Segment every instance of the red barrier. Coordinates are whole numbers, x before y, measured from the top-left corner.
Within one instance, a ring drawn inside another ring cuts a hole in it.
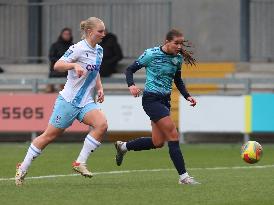
[[[41,94],[22,93],[18,94],[0,94],[0,131],[5,132],[5,131],[22,132],[24,131],[29,132],[43,131],[47,126],[50,117],[52,112],[55,100],[56,100],[57,94]],[[89,127],[82,123],[79,123],[76,119],[73,125],[67,131],[74,131],[78,132],[83,131],[88,131]]]

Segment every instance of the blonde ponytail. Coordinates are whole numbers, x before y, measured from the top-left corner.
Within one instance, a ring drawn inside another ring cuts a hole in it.
[[[81,21],[80,24],[81,38],[82,39],[86,38],[85,37],[85,29],[86,21]]]

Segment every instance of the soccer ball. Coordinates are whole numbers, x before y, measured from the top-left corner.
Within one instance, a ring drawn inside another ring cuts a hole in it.
[[[257,142],[255,141],[248,141],[242,146],[241,151],[241,158],[246,162],[252,164],[256,163],[260,160],[262,156],[263,150],[262,146]]]

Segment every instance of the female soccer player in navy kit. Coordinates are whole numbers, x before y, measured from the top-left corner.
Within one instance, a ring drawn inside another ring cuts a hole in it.
[[[104,94],[99,72],[103,54],[103,49],[99,44],[105,35],[105,27],[103,21],[95,17],[91,17],[86,20],[81,22],[80,26],[83,36],[81,41],[71,46],[62,57],[58,60],[54,66],[55,70],[64,72],[68,71],[67,81],[63,90],[59,94],[56,100],[52,114],[47,127],[43,134],[34,139],[29,148],[23,162],[17,165],[15,180],[16,185],[22,185],[28,169],[31,164],[32,160],[40,155],[42,150],[51,142],[63,133],[65,129],[69,127],[73,122],[76,119],[93,128],[88,134],[85,139],[83,147],[76,161],[72,163],[72,166],[75,171],[86,177],[92,177],[92,173],[87,169],[86,162],[91,152],[101,145],[102,138],[107,129],[107,121],[103,113],[93,99],[95,88],[97,91],[97,101],[101,103],[104,101]]]
[[[167,33],[165,42],[163,46],[148,49],[131,65],[126,69],[126,78],[130,93],[135,97],[140,96],[140,90],[134,83],[132,74],[143,67],[146,67],[146,81],[142,99],[142,105],[145,112],[150,117],[152,129],[152,138],[148,137],[143,137],[127,142],[116,141],[115,146],[117,151],[116,158],[117,165],[120,166],[127,151],[133,150],[136,151],[146,150],[163,147],[166,140],[168,143],[170,157],[179,175],[179,184],[200,184],[194,178],[189,176],[186,170],[184,160],[179,145],[179,135],[176,129],[176,127],[170,116],[170,96],[172,88],[172,81],[174,80],[176,86],[185,99],[190,102],[192,107],[196,105],[196,101],[187,91],[181,77],[181,68],[184,57],[185,63],[195,64],[195,59],[184,48],[184,36],[180,31],[173,29]]]

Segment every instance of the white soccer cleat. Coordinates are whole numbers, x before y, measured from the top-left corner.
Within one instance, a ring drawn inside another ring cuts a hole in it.
[[[125,153],[126,155],[127,150],[122,150],[122,146],[125,142],[120,141],[116,141],[115,144],[114,144],[117,151],[116,156],[116,162],[117,166],[120,166],[122,164]]]
[[[24,181],[24,179],[27,174],[27,172],[25,171],[23,171],[20,169],[21,163],[18,163],[16,167],[16,169],[15,182],[16,186],[22,186]]]
[[[92,176],[93,178],[93,174],[87,169],[87,165],[84,163],[79,163],[75,161],[72,164],[72,168],[75,172],[79,173],[83,176],[91,178]]]
[[[188,176],[183,179],[179,179],[179,182],[177,183],[182,184],[186,184],[195,185],[202,184],[198,182],[192,177]]]

